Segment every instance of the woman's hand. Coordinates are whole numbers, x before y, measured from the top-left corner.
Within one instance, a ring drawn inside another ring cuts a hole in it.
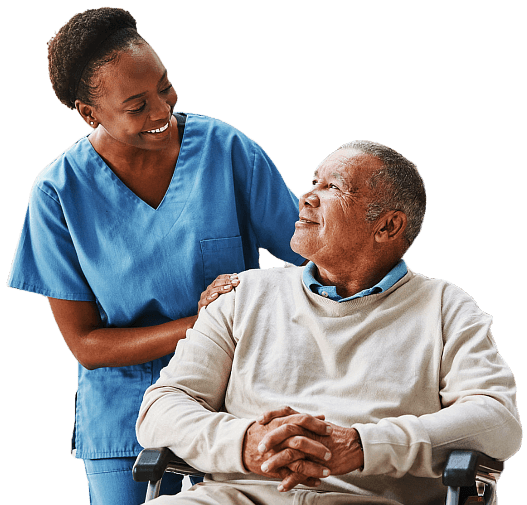
[[[201,308],[205,307],[213,301],[218,298],[219,295],[230,292],[234,288],[239,285],[239,280],[236,272],[232,274],[224,274],[217,277],[207,288],[201,295],[198,305],[198,315]]]

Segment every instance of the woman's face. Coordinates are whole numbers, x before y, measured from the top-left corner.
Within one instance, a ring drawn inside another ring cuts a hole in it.
[[[147,43],[140,43],[121,53],[118,58],[102,67],[96,76],[100,90],[96,105],[92,109],[92,116],[99,125],[97,134],[104,140],[148,150],[157,150],[165,148],[170,142],[174,125],[171,120],[173,109],[177,101],[177,95],[170,82],[165,68],[157,55]]]

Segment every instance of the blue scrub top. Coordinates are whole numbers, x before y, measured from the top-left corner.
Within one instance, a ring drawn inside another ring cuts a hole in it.
[[[304,260],[291,250],[289,244],[298,215],[298,200],[289,190],[272,162],[257,144],[229,125],[201,115],[189,114],[175,170],[169,187],[160,205],[155,210],[127,188],[98,155],[87,138],[81,139],[46,168],[35,181],[21,238],[8,284],[13,287],[61,299],[97,302],[104,327],[141,327],[155,325],[195,314],[200,294],[219,274],[236,272],[259,267],[259,247],[265,248],[280,259],[299,265]],[[156,380],[171,355],[141,365],[88,370],[79,365],[79,382],[76,405],[76,426],[74,438],[76,456],[84,459],[135,456],[141,449],[135,437],[135,422],[144,391]]]

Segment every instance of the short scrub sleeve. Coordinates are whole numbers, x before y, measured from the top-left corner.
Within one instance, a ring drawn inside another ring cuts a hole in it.
[[[255,146],[255,151],[252,174],[250,185],[250,199],[249,206],[252,226],[258,238],[259,245],[275,256],[296,265],[301,265],[305,259],[290,249],[290,240],[295,231],[295,223],[298,219],[299,211],[297,198],[289,189],[273,163],[267,155],[259,146]]]
[[[34,185],[20,240],[8,282],[9,286],[59,299],[83,301],[95,301],[95,297],[89,286],[80,266],[77,253],[65,219],[63,210],[57,196],[49,189]]]

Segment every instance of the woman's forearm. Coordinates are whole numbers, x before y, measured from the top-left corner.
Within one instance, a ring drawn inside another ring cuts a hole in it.
[[[198,316],[192,316],[155,326],[135,328],[98,328],[81,337],[81,344],[76,356],[80,363],[85,367],[89,369],[104,367],[115,367],[133,365],[148,362],[174,352],[178,341],[185,338],[186,330],[192,327]]]
[[[106,328],[102,326],[99,310],[95,302],[87,301],[77,301],[49,298],[51,309],[61,332],[69,348],[81,365],[89,369],[134,365],[148,362],[174,352],[178,341],[185,338],[186,330],[192,327],[198,315],[186,317],[158,325],[145,327]],[[198,311],[210,303],[223,293],[228,292],[240,284],[236,274],[225,274],[217,277],[201,295],[197,308]]]
[[[124,366],[143,363],[156,359],[174,352],[178,341],[185,338],[186,330],[193,326],[198,316],[192,316],[149,327],[103,328],[98,308],[94,302],[64,300],[49,298],[50,305],[59,328],[69,348],[81,365],[89,369]]]

